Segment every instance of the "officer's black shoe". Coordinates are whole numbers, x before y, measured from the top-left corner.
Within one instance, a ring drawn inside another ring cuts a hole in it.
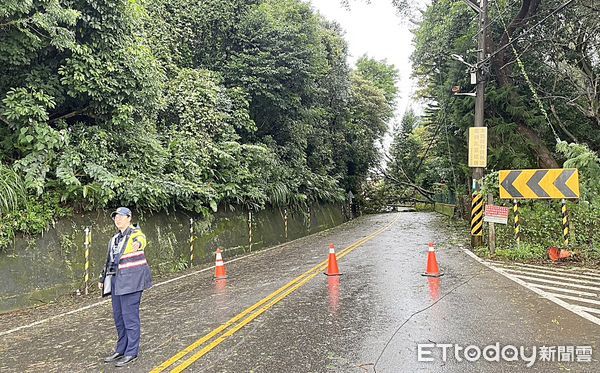
[[[107,363],[113,362],[123,357],[124,355],[119,353],[115,353],[109,356],[104,358],[104,362]]]
[[[116,367],[123,367],[131,363],[137,359],[137,356],[125,356],[118,361],[115,364]]]

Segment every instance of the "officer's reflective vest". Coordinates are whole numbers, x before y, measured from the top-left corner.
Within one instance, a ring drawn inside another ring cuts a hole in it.
[[[122,240],[119,244],[119,252],[114,259],[114,263],[118,263],[114,269],[115,274],[112,281],[114,285],[113,295],[123,295],[147,289],[152,286],[151,272],[145,256],[144,251],[146,244],[146,238],[139,227],[130,226],[123,232],[124,236]],[[117,232],[109,242],[107,260],[102,277],[106,276],[110,271],[109,266],[111,262],[110,257],[114,243],[119,234]],[[134,243],[140,243],[140,248],[136,250],[134,247]]]

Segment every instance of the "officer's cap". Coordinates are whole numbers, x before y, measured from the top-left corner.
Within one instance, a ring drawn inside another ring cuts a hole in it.
[[[132,216],[132,213],[130,209],[126,207],[118,207],[115,211],[111,213],[111,218],[114,218],[116,214],[121,215],[122,215],[130,217]]]

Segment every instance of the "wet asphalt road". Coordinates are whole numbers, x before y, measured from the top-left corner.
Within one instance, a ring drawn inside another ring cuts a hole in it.
[[[0,372],[148,371],[325,259],[329,242],[335,243],[338,251],[394,221],[391,227],[339,260],[342,277],[329,277],[319,274],[227,339],[193,364],[187,371],[230,372],[545,372],[553,371],[600,372],[598,345],[600,327],[544,299],[475,261],[459,249],[465,238],[443,218],[432,213],[398,213],[363,217],[336,228],[227,264],[230,277],[225,281],[213,282],[212,271],[202,272],[146,291],[142,300],[142,345],[140,358],[130,367],[118,369],[100,362],[114,347],[115,336],[109,302],[0,337]],[[538,362],[528,369],[525,361],[477,362],[458,361],[450,349],[446,361],[442,360],[441,349],[431,348],[433,362],[418,362],[418,343],[472,345],[482,348],[489,345],[527,347],[527,357],[533,346],[592,346],[593,354],[590,362]],[[446,275],[436,281],[419,275],[425,268],[428,241],[437,241],[437,258]],[[50,311],[46,310],[38,316],[28,313],[10,318],[0,324],[0,332],[47,316]]]

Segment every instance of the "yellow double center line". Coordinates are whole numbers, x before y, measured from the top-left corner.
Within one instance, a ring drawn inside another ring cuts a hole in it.
[[[318,274],[327,266],[328,261],[325,260],[304,273],[280,288],[265,298],[256,303],[232,318],[220,326],[179,352],[168,360],[151,370],[151,373],[158,373],[165,370],[215,337],[215,339],[207,345],[199,350],[180,364],[173,368],[170,372],[181,372],[235,333],[249,323],[280,301],[315,277]],[[396,222],[399,218],[395,218],[391,223],[369,235],[357,241],[339,253],[337,257],[342,258],[363,244],[372,239],[386,230]]]

